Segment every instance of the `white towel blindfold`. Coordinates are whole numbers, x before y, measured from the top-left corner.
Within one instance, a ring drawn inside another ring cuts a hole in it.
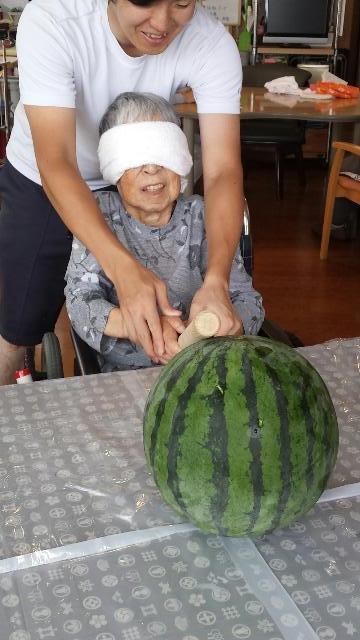
[[[105,181],[115,185],[126,170],[149,164],[155,164],[171,170],[183,178],[189,173],[193,163],[191,155],[189,151],[186,137],[180,127],[173,123],[160,121],[147,121],[122,124],[105,131],[100,138],[98,149],[98,154],[101,172]]]

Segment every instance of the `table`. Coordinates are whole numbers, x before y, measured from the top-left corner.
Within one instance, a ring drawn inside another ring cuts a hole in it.
[[[339,457],[327,490],[309,514],[282,530],[255,540],[223,538],[202,533],[188,523],[184,523],[163,504],[146,467],[142,446],[142,413],[148,391],[158,375],[158,369],[50,381],[0,388],[0,640],[151,640],[158,637],[167,640],[330,640],[360,637],[360,339],[337,341],[299,349],[321,373],[328,386],[336,408],[341,433]]]
[[[333,123],[333,140],[341,140],[341,131],[340,124],[345,123],[354,123],[354,130],[352,140],[355,144],[360,144],[360,99],[349,99],[315,100],[305,99],[295,96],[271,94],[266,89],[259,87],[243,87],[241,97],[241,119],[290,119],[316,121],[324,121]],[[182,120],[184,133],[187,137],[190,150],[193,156],[194,144],[194,124],[198,117],[195,103],[176,105],[176,111]],[[189,177],[187,194],[193,193],[193,172]]]

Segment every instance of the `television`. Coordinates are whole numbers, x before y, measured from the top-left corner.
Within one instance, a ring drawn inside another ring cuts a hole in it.
[[[298,44],[303,44],[317,46],[332,45],[332,40],[329,31],[332,4],[332,0],[265,0],[265,29],[263,39],[263,43]]]

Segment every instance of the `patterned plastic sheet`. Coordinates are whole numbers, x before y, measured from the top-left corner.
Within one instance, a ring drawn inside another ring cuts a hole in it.
[[[333,342],[300,350],[320,372],[329,388],[337,412],[341,434],[339,458],[327,492],[311,512],[288,528],[253,541],[206,536],[187,524],[179,524],[176,516],[163,504],[147,470],[142,448],[142,412],[148,391],[158,375],[158,370],[102,375],[0,389],[0,640],[42,640],[46,638],[84,640],[150,640],[159,636],[171,640],[226,640],[251,638],[255,640],[331,640],[360,637],[360,464],[360,339]]]
[[[149,529],[134,535],[132,544],[127,534],[113,535],[101,553],[95,541],[74,545],[70,552],[64,547],[50,553],[48,557],[28,559],[26,568],[0,574],[0,630],[2,640],[19,640],[75,638],[79,640],[149,640],[160,637],[170,640],[226,640],[251,638],[255,640],[331,640],[360,637],[360,544],[359,540],[360,498],[320,503],[306,517],[287,528],[257,540],[220,538],[212,535],[208,536],[187,525]]]
[[[339,424],[340,436],[340,451],[335,469],[329,481],[329,487],[333,487],[360,481],[360,338],[352,340],[334,340],[317,346],[298,349],[311,363],[315,367],[326,382],[336,410]]]
[[[135,374],[113,374],[39,383],[20,387],[9,387],[0,393],[0,419],[1,461],[0,465],[1,553],[3,557],[69,544],[83,540],[178,521],[177,517],[163,504],[145,464],[142,442],[142,408],[146,393]]]
[[[92,555],[82,558],[35,567],[0,577],[0,589],[2,602],[11,615],[2,621],[2,638],[14,640],[33,638],[67,638],[109,640],[148,640],[159,637],[175,640],[186,638],[216,640],[249,637],[250,630],[256,620],[257,640],[283,638],[274,620],[254,594],[233,562],[221,539],[206,536],[196,532],[170,535],[106,553],[100,556]]]
[[[254,542],[257,548],[264,558],[277,579],[296,604],[302,614],[316,631],[321,640],[330,640],[350,638],[360,638],[360,496],[352,498],[319,503],[300,521],[292,523],[287,529],[279,530]]]
[[[179,522],[178,518],[163,502],[146,467],[142,442],[142,413],[148,391],[158,375],[158,369],[109,374],[7,387],[0,390],[0,558],[74,543],[93,538]],[[332,342],[300,350],[319,371],[328,385],[337,411],[341,435],[338,461],[329,485],[333,487],[357,482],[360,476],[360,339]]]

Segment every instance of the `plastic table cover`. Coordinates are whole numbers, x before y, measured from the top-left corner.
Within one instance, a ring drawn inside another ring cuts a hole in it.
[[[295,640],[360,638],[360,339],[335,341],[298,350],[313,363],[328,385],[339,418],[340,446],[337,464],[326,491],[310,513],[285,529],[254,540],[223,538],[206,535],[179,519],[163,503],[147,470],[142,447],[142,413],[148,391],[158,375],[158,369],[66,379],[0,389],[0,601],[0,640],[41,640],[45,638],[85,640],[149,640],[160,636],[169,640],[222,640],[252,638],[256,640]]]

